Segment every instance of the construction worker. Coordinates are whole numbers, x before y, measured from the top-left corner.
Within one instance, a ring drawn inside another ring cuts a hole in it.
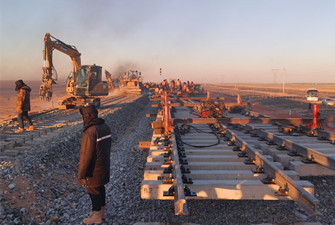
[[[82,187],[86,185],[87,191],[91,199],[92,205],[92,210],[89,215],[90,216],[82,221],[86,224],[101,224],[103,219],[105,219],[106,195],[104,185],[110,181],[110,159],[111,137],[111,130],[104,120],[98,117],[98,111],[94,105],[91,105],[80,108],[80,112],[82,116],[84,130],[81,139],[80,159],[77,180]]]
[[[178,78],[176,82],[176,87],[177,91],[181,91],[182,89],[182,85],[180,80]]]
[[[189,93],[190,91],[188,86],[187,83],[184,82],[182,88],[182,92],[185,93]]]
[[[191,92],[193,93],[194,91],[194,84],[192,80],[189,87]]]
[[[164,79],[162,83],[161,83],[163,91],[168,91],[169,89],[169,85],[166,79]]]
[[[34,129],[33,123],[28,114],[28,111],[30,111],[30,96],[31,88],[25,84],[22,80],[18,80],[14,83],[16,84],[15,91],[18,91],[18,94],[16,104],[16,112],[18,113],[18,117],[19,129],[14,132],[16,133],[20,133],[24,132],[24,119],[28,120],[29,125],[29,129],[28,127],[27,131],[33,131]]]
[[[175,91],[175,82],[173,79],[170,84],[170,91],[173,92]]]

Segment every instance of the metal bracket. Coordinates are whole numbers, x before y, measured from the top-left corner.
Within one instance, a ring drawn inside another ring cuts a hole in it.
[[[167,152],[172,150],[171,147],[164,147],[163,150]]]
[[[269,140],[265,143],[268,145],[276,145],[276,144],[273,140]]]
[[[160,141],[160,137],[157,137],[154,142],[153,142],[156,147]]]
[[[185,151],[184,147],[180,146],[177,146],[177,150],[180,151]]]
[[[283,186],[285,187],[280,187],[277,192],[275,192],[276,195],[281,196],[288,196],[289,188],[288,189],[288,185],[287,183]]]
[[[179,159],[180,164],[184,165],[188,165],[188,161],[186,159],[180,158]]]
[[[274,178],[268,175],[267,177],[261,180],[263,182],[261,183],[268,184],[275,184],[274,179]]]
[[[163,180],[163,184],[173,184],[173,176],[171,173],[168,178],[164,178]]]
[[[285,143],[282,143],[281,145],[276,148],[279,150],[286,150],[286,148]]]
[[[240,146],[235,146],[231,149],[234,151],[241,151],[241,150]]]
[[[251,164],[255,164],[254,161],[254,159],[250,158],[247,159],[243,162],[248,165]]]
[[[243,157],[248,157],[247,153],[245,152],[247,151],[243,151],[239,153],[238,152],[238,157],[242,158]]]
[[[182,173],[190,173],[190,169],[186,167],[185,168],[182,164],[180,167]]]
[[[169,165],[169,167],[163,169],[163,173],[165,174],[168,173],[172,173],[173,172],[173,168],[172,165]]]
[[[220,133],[220,136],[221,138],[225,138],[227,134],[225,133]]]
[[[164,158],[171,157],[171,151],[169,151],[165,153],[163,155]]]
[[[309,130],[308,130],[304,133],[308,136],[313,137],[317,137],[318,135],[318,129],[311,129]]]
[[[163,165],[172,165],[172,158],[170,155],[169,157],[166,161],[165,159]]]
[[[253,170],[251,170],[255,173],[264,173],[264,168],[260,166],[255,166],[257,167]]]
[[[226,144],[229,146],[235,146],[235,141],[230,141]]]
[[[193,184],[193,182],[191,178],[187,178],[186,175],[183,174],[182,177],[183,183],[186,184]]]
[[[184,158],[186,158],[186,155],[184,151],[178,151],[178,153],[179,157]]]
[[[317,163],[315,162],[313,154],[311,154],[310,157],[306,158],[302,160],[301,161],[307,164],[313,164]]]
[[[290,156],[301,156],[296,152],[298,151],[292,151],[287,154]]]
[[[223,140],[226,141],[230,141],[230,138],[228,136],[224,136]]]
[[[175,193],[174,188],[174,186],[172,185],[169,189],[168,191],[164,191],[163,194],[163,196],[167,196],[166,197],[170,196],[174,196],[174,191]]]
[[[185,196],[197,196],[197,193],[193,191],[190,190],[187,185],[185,185],[184,190]]]
[[[265,137],[263,136],[261,136],[257,139],[260,141],[267,141]]]
[[[242,131],[244,134],[249,134],[250,132],[251,131],[246,129]]]
[[[185,196],[192,196],[196,197],[197,195],[197,193],[193,191],[192,192],[186,184],[184,187],[184,190]],[[164,191],[163,194],[163,196],[174,196],[175,191],[174,190],[174,186],[172,185],[169,189],[168,191]]]
[[[257,131],[252,130],[254,131],[249,132],[252,134],[249,136],[254,137],[258,137],[257,133],[255,132]]]

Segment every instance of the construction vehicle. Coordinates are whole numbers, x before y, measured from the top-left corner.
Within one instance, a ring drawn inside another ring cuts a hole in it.
[[[120,82],[118,78],[114,78],[113,80],[111,73],[110,73],[106,70],[105,69],[105,74],[108,85],[109,92],[110,91],[112,91],[119,87],[119,82]]]
[[[307,101],[318,101],[318,90],[315,88],[309,88],[307,91],[307,97],[306,95]]]
[[[141,76],[141,72],[139,72],[136,70],[130,70],[121,75],[120,78],[120,88],[119,86],[120,91],[122,94],[133,95],[140,95],[142,94],[142,90],[141,85],[142,87]]]
[[[97,96],[108,96],[108,86],[106,81],[102,81],[102,67],[95,65],[81,65],[81,53],[73,46],[66,44],[48,33],[45,34],[44,41],[44,63],[42,80],[42,84],[40,88],[40,98],[43,100],[50,100],[52,95],[52,84],[55,84],[58,78],[57,73],[54,68],[52,58],[54,49],[55,49],[69,56],[73,63],[73,70],[69,75],[66,81],[66,94],[70,95],[63,98],[58,101],[59,109],[75,108],[76,106],[80,106],[88,104],[92,104],[99,108],[101,99]]]

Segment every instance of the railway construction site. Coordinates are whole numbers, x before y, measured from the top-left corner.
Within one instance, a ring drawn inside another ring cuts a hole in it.
[[[105,224],[314,224],[335,224],[335,107],[324,105],[319,101],[311,104],[306,100],[306,87],[297,85],[287,86],[284,92],[279,86],[253,85],[201,84],[201,91],[180,94],[174,91],[155,92],[150,89],[143,91],[142,95],[112,95],[102,97],[98,113],[112,129],[112,135],[110,183],[106,185],[107,206]],[[76,179],[78,168],[81,136],[83,128],[82,119],[77,108],[67,109],[50,108],[39,112],[32,112],[31,116],[35,125],[35,131],[18,133],[14,132],[17,127],[16,118],[4,119],[1,123],[0,179],[1,183],[0,224],[82,224],[82,220],[90,211],[89,197],[85,189],[79,186]],[[335,97],[335,84],[318,85],[320,97]]]

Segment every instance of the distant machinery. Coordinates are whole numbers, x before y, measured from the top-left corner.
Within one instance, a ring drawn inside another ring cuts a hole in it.
[[[141,72],[139,72],[136,70],[129,70],[120,76],[120,84],[119,89],[121,93],[133,95],[141,95],[142,93],[142,89]]]

